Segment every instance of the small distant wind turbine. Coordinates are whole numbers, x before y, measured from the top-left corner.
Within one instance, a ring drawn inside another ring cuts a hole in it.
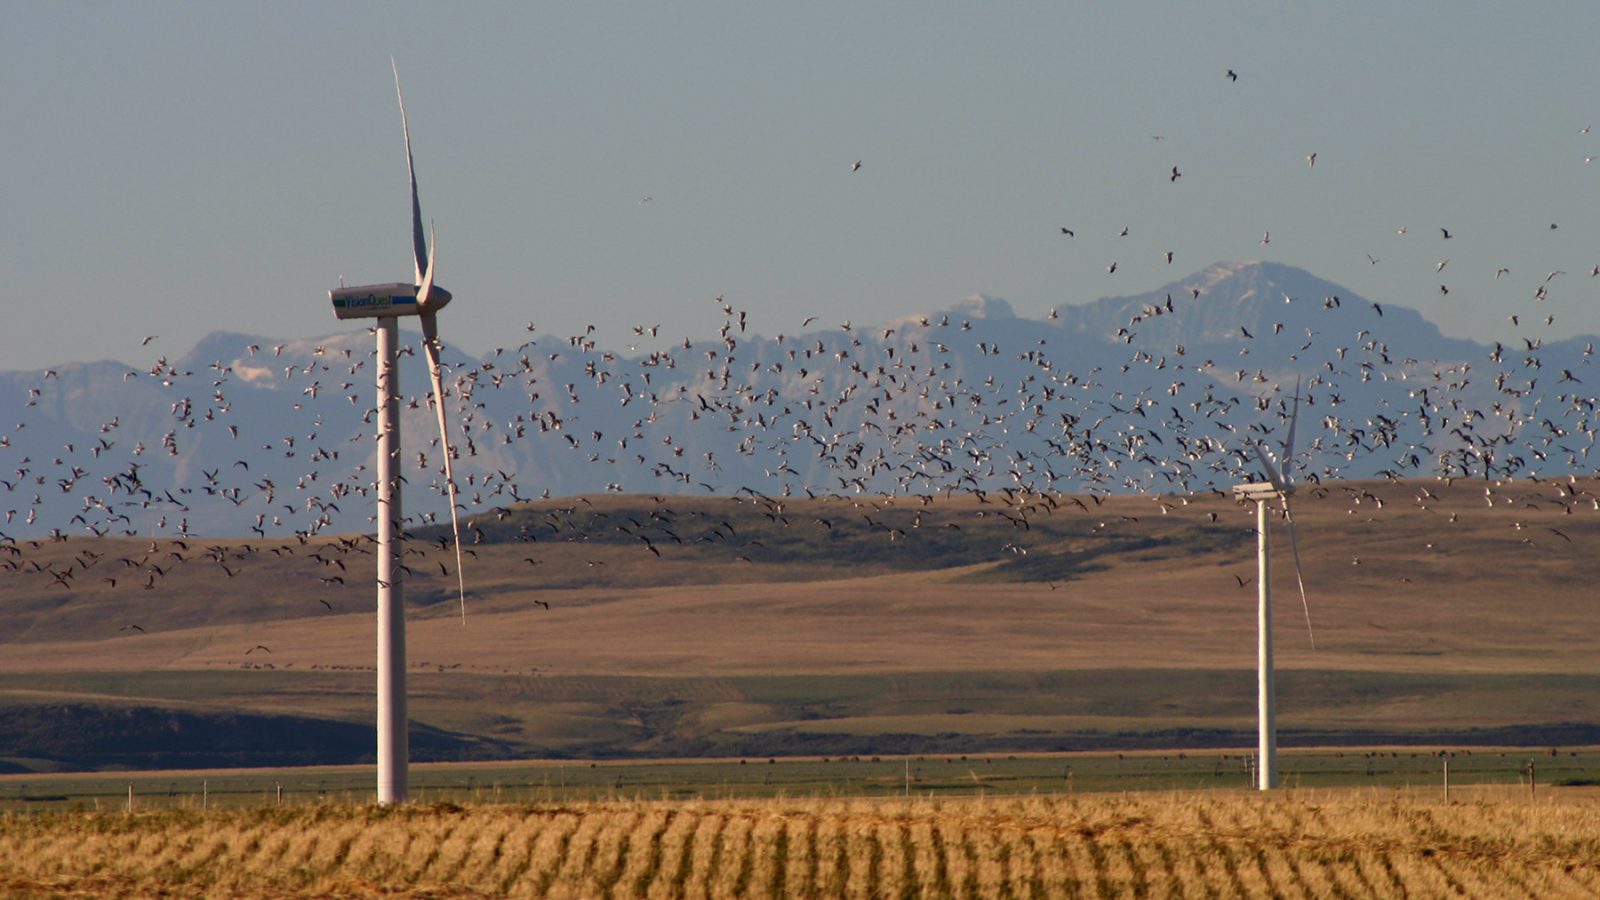
[[[1268,504],[1274,500],[1281,500],[1298,583],[1309,632],[1311,626],[1290,504],[1294,488],[1289,478],[1292,474],[1294,437],[1298,414],[1299,386],[1297,381],[1281,465],[1282,472],[1275,468],[1256,442],[1251,445],[1268,478],[1267,483],[1253,482],[1233,486],[1234,497],[1242,501],[1254,501],[1257,507],[1258,585],[1258,757],[1256,786],[1260,791],[1278,788],[1275,692],[1273,664]]]
[[[378,415],[377,482],[377,788],[379,804],[405,803],[408,795],[408,722],[406,708],[406,659],[400,533],[402,515],[400,407],[397,364],[398,317],[417,316],[420,320],[443,450],[445,479],[450,504],[462,614],[464,620],[464,582],[461,572],[461,548],[451,458],[444,406],[437,313],[453,299],[449,291],[434,283],[435,256],[424,234],[408,128],[397,68],[391,58],[400,108],[410,182],[415,284],[395,283],[341,287],[329,292],[337,319],[376,318]]]

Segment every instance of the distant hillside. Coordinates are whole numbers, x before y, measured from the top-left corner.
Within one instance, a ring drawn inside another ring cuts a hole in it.
[[[466,617],[456,603],[454,557],[443,527],[417,528],[405,552],[411,713],[428,759],[971,752],[1246,745],[1253,729],[1256,572],[1253,512],[1223,492],[1176,496],[1038,494],[1007,488],[920,497],[829,497],[610,495],[516,504],[466,519]],[[19,768],[350,762],[369,751],[373,698],[373,545],[367,536],[333,534],[279,539],[71,538],[0,546],[0,757]],[[1590,598],[1600,570],[1600,480],[1413,480],[1302,484],[1293,507],[1307,596],[1303,608],[1281,519],[1275,518],[1274,598],[1282,738],[1286,744],[1565,744],[1592,741],[1600,728],[1600,639]]]
[[[1019,319],[1005,300],[981,296],[878,328],[837,322],[802,335],[767,336],[730,305],[720,333],[633,355],[578,337],[508,336],[508,344],[474,360],[449,347],[448,410],[464,507],[477,512],[529,498],[610,492],[791,495],[927,494],[1011,485],[1043,490],[1188,494],[1258,476],[1249,442],[1281,443],[1297,382],[1303,403],[1297,462],[1309,479],[1444,474],[1501,477],[1593,472],[1592,339],[1544,342],[1534,322],[1519,346],[1485,346],[1446,337],[1414,311],[1362,297],[1290,266],[1225,262],[1146,294],[1059,308],[1044,320]],[[60,533],[269,535],[369,529],[372,518],[374,372],[370,334],[357,329],[310,341],[214,333],[181,358],[157,357],[132,366],[103,362],[0,375],[0,392],[16,405],[0,440],[2,533],[14,538]],[[441,516],[442,459],[415,335],[402,368],[408,519],[424,525]]]

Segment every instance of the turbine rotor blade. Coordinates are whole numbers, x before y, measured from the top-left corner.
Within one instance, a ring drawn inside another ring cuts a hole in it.
[[[1302,569],[1298,550],[1295,529],[1287,493],[1283,499],[1285,518],[1297,582],[1302,602],[1311,648],[1314,653],[1316,648],[1306,592],[1302,574]]]
[[[440,351],[441,343],[438,337],[436,313],[423,313],[420,318],[424,338],[423,343],[430,373],[444,461],[444,470],[450,511],[458,580],[458,594],[463,624],[465,623],[464,583],[458,511],[456,501],[456,492],[444,404]]]
[[[1287,498],[1288,488],[1261,448],[1259,443],[1252,443],[1251,446],[1262,465],[1269,481],[1278,492]]]
[[[1282,463],[1283,468],[1282,475],[1286,481],[1292,480],[1293,475],[1295,434],[1297,423],[1300,387],[1300,380],[1297,376],[1296,388],[1293,398],[1293,403]]]
[[[404,106],[397,66],[393,57],[391,57],[404,134],[411,197],[413,242],[416,282],[421,283],[429,255],[423,231],[419,197],[409,136],[409,128]]]
[[[431,320],[438,310],[431,305],[432,290],[435,268],[435,258],[433,250],[430,246],[426,261],[426,267],[420,272],[417,291],[416,304],[419,311]],[[436,320],[431,323],[436,337],[437,328]],[[430,224],[430,235],[432,230]]]

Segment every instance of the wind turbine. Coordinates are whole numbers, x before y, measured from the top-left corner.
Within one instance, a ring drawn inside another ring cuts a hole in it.
[[[376,466],[377,508],[377,787],[379,804],[404,803],[408,797],[408,736],[405,629],[399,532],[402,519],[400,404],[397,367],[399,316],[417,316],[420,320],[443,451],[445,480],[450,504],[462,614],[464,622],[464,588],[454,482],[444,406],[437,313],[453,299],[449,291],[434,283],[435,259],[430,240],[424,236],[416,178],[397,67],[391,57],[400,108],[410,183],[415,284],[392,283],[342,287],[328,292],[337,319],[376,318],[378,419]]]
[[[1292,473],[1294,437],[1298,414],[1299,386],[1297,382],[1280,471],[1274,467],[1257,442],[1250,445],[1264,469],[1268,481],[1244,483],[1233,487],[1234,496],[1241,501],[1255,501],[1257,509],[1258,589],[1258,757],[1256,786],[1260,791],[1279,787],[1277,759],[1274,670],[1273,660],[1268,505],[1275,500],[1281,501],[1309,633],[1311,627],[1290,504],[1294,486],[1289,477]]]

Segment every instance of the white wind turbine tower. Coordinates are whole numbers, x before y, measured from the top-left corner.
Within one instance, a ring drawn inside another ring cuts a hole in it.
[[[1254,501],[1257,508],[1258,592],[1258,744],[1256,786],[1260,791],[1279,787],[1277,759],[1274,670],[1273,660],[1268,505],[1272,500],[1281,500],[1300,592],[1309,632],[1311,627],[1289,499],[1294,492],[1292,476],[1294,434],[1298,416],[1299,386],[1297,382],[1284,450],[1281,473],[1276,469],[1256,442],[1251,445],[1265,472],[1268,482],[1252,482],[1233,486],[1234,497],[1242,501]]]
[[[453,298],[449,291],[434,284],[434,253],[424,235],[410,141],[397,68],[391,59],[400,106],[410,180],[415,282],[342,287],[329,292],[337,319],[376,318],[378,418],[376,465],[377,507],[377,787],[379,804],[403,803],[408,799],[408,735],[405,630],[399,533],[402,519],[400,410],[397,363],[398,321],[401,316],[419,317],[438,419],[455,546],[458,582],[464,621],[464,584],[461,573],[461,553],[450,448],[445,419],[437,314]]]

